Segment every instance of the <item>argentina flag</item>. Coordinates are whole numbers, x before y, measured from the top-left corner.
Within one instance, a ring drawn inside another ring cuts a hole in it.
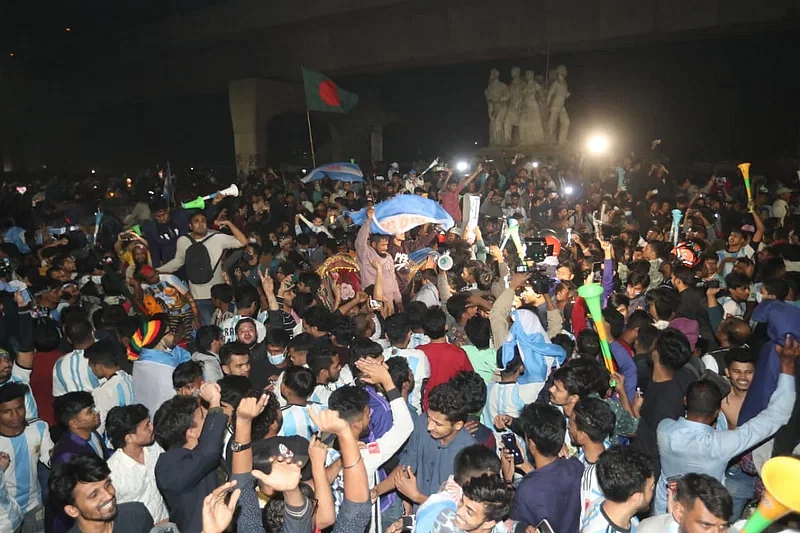
[[[300,180],[304,183],[307,183],[320,180],[326,177],[336,181],[351,182],[363,182],[363,174],[358,165],[350,163],[330,163],[316,168]]]
[[[374,205],[375,213],[369,232],[393,235],[406,232],[418,226],[429,223],[434,224],[441,224],[446,231],[455,224],[452,218],[439,203],[417,195],[400,195],[386,201]],[[366,219],[366,209],[347,213],[355,225],[362,225]]]

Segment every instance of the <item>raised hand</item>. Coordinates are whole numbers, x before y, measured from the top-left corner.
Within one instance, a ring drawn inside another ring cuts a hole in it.
[[[268,475],[258,470],[253,470],[252,474],[259,482],[268,486],[277,491],[284,492],[295,490],[299,484],[301,476],[301,467],[299,463],[290,462],[292,460],[282,457],[270,457],[271,471]]]
[[[236,411],[237,420],[247,421],[251,421],[263,412],[268,399],[266,394],[262,394],[260,398],[242,398]]]
[[[328,448],[315,434],[310,441],[308,450],[309,456],[312,466],[318,465],[324,467],[328,454]]]
[[[223,533],[227,528],[232,520],[241,491],[237,489],[232,492],[228,503],[225,502],[227,494],[233,487],[237,481],[231,481],[222,485],[216,489],[204,499],[202,511],[202,533]]]
[[[349,432],[350,428],[348,423],[340,417],[337,411],[330,409],[325,409],[318,412],[307,406],[307,410],[312,421],[321,431],[331,433],[338,435],[344,433]]]
[[[360,380],[364,382],[373,385],[378,384],[383,386],[384,388],[391,387],[393,383],[389,373],[388,366],[384,363],[379,362],[375,359],[367,358],[361,358],[354,363],[361,372]]]

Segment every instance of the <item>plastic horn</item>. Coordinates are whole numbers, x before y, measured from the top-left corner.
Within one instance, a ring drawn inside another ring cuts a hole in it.
[[[420,177],[422,176],[429,171],[438,164],[439,164],[439,159],[437,158],[435,158],[431,164],[418,176]]]
[[[142,235],[143,237],[142,233],[141,228],[139,224],[132,226],[131,231],[132,231],[141,237]]]
[[[796,487],[796,480],[800,478],[800,460],[793,457],[783,456],[772,458],[765,463],[762,469],[761,475],[766,491],[755,512],[748,520],[740,533],[762,533],[770,524],[791,512],[800,512],[800,492]]]
[[[449,251],[442,254],[437,261],[437,264],[440,269],[444,271],[448,271],[452,268],[454,264],[453,260],[450,256]]]
[[[239,190],[236,184],[232,184],[231,186],[212,194],[201,197],[197,197],[196,199],[189,202],[182,203],[182,207],[185,209],[204,209],[206,200],[212,199],[218,195],[237,197],[239,196]]]
[[[603,292],[602,286],[597,283],[588,283],[578,288],[578,293],[585,301],[595,325],[600,342],[601,351],[603,355],[604,363],[610,373],[615,372],[614,368],[612,356],[603,320],[601,301],[601,296]]]
[[[95,227],[93,237],[93,244],[97,244],[97,238],[99,231],[101,223],[103,217],[103,213],[98,209],[98,210],[95,214]]]
[[[509,219],[505,225],[504,223],[503,235],[503,239],[500,247],[501,251],[504,249],[508,241],[511,236],[512,231],[512,227],[518,226],[518,222],[514,219]]]
[[[679,234],[679,225],[683,215],[679,209],[673,209],[672,212],[673,222],[672,226],[673,246],[677,245]]]
[[[737,166],[742,174],[745,186],[748,199],[748,205],[752,204],[752,196],[750,179],[749,172],[751,164],[750,162],[744,162]]]

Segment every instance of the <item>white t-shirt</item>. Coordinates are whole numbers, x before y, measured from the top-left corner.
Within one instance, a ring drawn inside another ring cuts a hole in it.
[[[119,449],[108,459],[107,463],[111,471],[110,476],[116,490],[117,503],[142,502],[152,515],[155,524],[168,518],[168,511],[156,484],[155,473],[155,465],[163,450],[157,443],[144,448],[144,464],[139,463]]]
[[[239,248],[243,246],[235,237],[210,230],[204,238],[194,240],[199,242],[204,240],[203,246],[207,249],[211,265],[214,269],[212,279],[206,284],[196,284],[189,282],[189,288],[194,300],[207,300],[211,298],[210,292],[213,285],[224,283],[220,258],[225,250]],[[185,257],[186,251],[192,244],[191,240],[185,235],[178,238],[176,245],[176,253],[174,259],[156,269],[160,272],[173,273],[185,264]]]

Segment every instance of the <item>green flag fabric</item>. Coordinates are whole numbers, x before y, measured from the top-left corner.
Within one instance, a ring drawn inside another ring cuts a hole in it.
[[[318,111],[340,113],[347,113],[358,103],[358,95],[345,91],[340,88],[331,80],[322,74],[314,71],[303,68],[302,70],[305,92],[307,109],[313,111]]]

